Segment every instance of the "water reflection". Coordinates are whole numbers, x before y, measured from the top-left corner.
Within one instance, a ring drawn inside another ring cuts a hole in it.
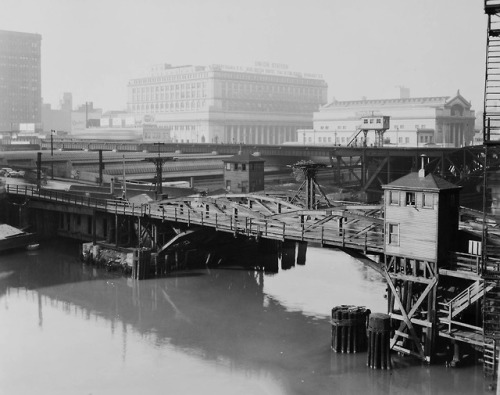
[[[0,341],[0,386],[7,394],[102,393],[161,393],[276,394],[385,393],[478,393],[483,391],[481,370],[474,367],[460,370],[423,366],[411,359],[395,360],[397,368],[389,372],[373,371],[366,368],[366,354],[337,354],[330,352],[330,307],[341,304],[365,305],[374,311],[384,311],[383,292],[385,285],[377,273],[340,252],[311,248],[307,251],[307,264],[272,276],[259,272],[240,270],[197,270],[162,279],[135,281],[83,265],[74,258],[78,254],[74,245],[59,245],[43,249],[33,256],[21,252],[2,256],[0,262]]]

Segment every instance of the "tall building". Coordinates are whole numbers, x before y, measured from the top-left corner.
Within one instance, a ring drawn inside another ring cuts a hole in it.
[[[372,116],[390,116],[390,127],[384,134],[384,144],[405,147],[417,147],[431,144],[449,147],[459,147],[474,144],[475,120],[475,114],[470,104],[459,92],[454,96],[423,97],[413,98],[409,96],[409,91],[405,91],[399,99],[367,99],[352,101],[339,101],[335,100],[324,106],[314,114],[314,125],[313,129],[298,131],[298,142],[306,144],[329,144],[334,145],[364,144],[364,134],[360,133],[362,117]],[[366,145],[376,145],[376,135],[373,131],[366,136]]]
[[[164,64],[153,67],[149,76],[131,80],[128,85],[128,110],[148,123],[153,122],[160,127],[169,129],[172,140],[180,142],[205,142],[263,144],[278,144],[288,141],[295,141],[298,129],[312,127],[313,113],[326,103],[327,85],[320,75],[289,71],[287,65],[263,62],[259,62],[253,67],[243,67],[219,65],[201,66],[184,66],[174,67],[168,64]]]
[[[0,30],[0,132],[17,131],[23,128],[22,124],[32,124],[36,129],[40,129],[42,100],[41,95],[41,34],[6,31]]]

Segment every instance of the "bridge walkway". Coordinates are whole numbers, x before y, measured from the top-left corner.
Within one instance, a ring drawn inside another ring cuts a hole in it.
[[[213,197],[191,197],[167,200],[155,203],[136,205],[120,200],[99,199],[71,194],[65,192],[39,189],[33,186],[6,185],[7,194],[23,197],[27,200],[33,199],[59,204],[70,205],[117,215],[142,217],[213,228],[217,230],[259,238],[302,241],[334,247],[354,249],[367,254],[383,254],[384,248],[383,219],[374,217],[374,211],[380,206],[367,206],[359,205],[341,206],[324,210],[307,210],[283,200],[263,195],[221,195]],[[370,214],[365,216],[364,211]]]

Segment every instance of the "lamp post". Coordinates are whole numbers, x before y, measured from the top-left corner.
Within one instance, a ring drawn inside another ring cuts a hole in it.
[[[53,135],[55,132],[55,130],[51,130],[51,136],[50,134],[51,140],[51,177],[52,181],[54,179],[53,162]]]

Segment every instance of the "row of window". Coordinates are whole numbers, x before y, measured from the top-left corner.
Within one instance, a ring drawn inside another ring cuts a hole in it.
[[[171,82],[169,81],[175,82],[180,80],[193,79],[205,79],[208,77],[208,73],[204,72],[205,73],[185,74],[176,74],[167,76],[155,77],[151,77],[132,80],[129,83],[129,85],[139,85],[156,83],[167,82]]]
[[[129,109],[134,112],[149,112],[153,113],[162,112],[174,112],[190,110],[196,110],[204,108],[206,104],[205,100],[197,100],[193,101],[183,101],[159,103],[135,104],[129,104]]]
[[[266,84],[242,83],[230,82],[221,82],[222,96],[233,96],[242,93],[257,93],[261,92],[286,94],[288,96],[310,96],[321,97],[322,93],[322,89],[314,87],[308,87],[286,86],[282,84],[278,85]]]
[[[405,128],[405,124],[400,124],[402,125],[391,125],[391,129],[396,130],[406,129]],[[421,129],[425,129],[426,127],[425,125],[421,124],[422,125],[415,124],[415,128],[416,130]],[[337,130],[346,130],[348,126],[344,125],[337,125]],[[327,125],[325,126],[320,126],[320,130],[329,130],[329,126]],[[364,119],[364,124],[368,124],[368,119]],[[356,125],[353,130],[357,129],[361,126],[360,125]],[[370,123],[373,123],[374,119],[369,119]],[[379,123],[382,121],[379,119],[375,120],[378,121],[375,123]]]
[[[135,94],[131,97],[133,102],[149,101],[170,100],[174,100],[190,98],[199,98],[206,97],[207,95],[205,90],[201,91],[202,90],[197,90],[193,91],[187,91],[164,93],[165,92],[150,94]]]
[[[262,166],[261,165],[253,163],[245,164],[247,163],[231,163],[227,162],[225,167],[227,171],[232,171],[230,170],[239,171],[237,170],[246,171],[248,166],[249,170],[254,170],[258,168],[258,166]]]
[[[419,198],[418,201],[418,206],[420,207],[432,209],[434,208],[434,194],[430,193],[420,192],[409,192],[393,191],[389,191],[389,201],[390,205],[400,205],[416,207],[417,205],[417,194]],[[401,199],[402,196],[404,200]]]
[[[302,85],[312,85],[321,87],[326,88],[326,83],[322,80],[314,80],[294,77],[284,76],[275,76],[267,74],[259,74],[240,72],[219,72],[214,76],[214,80],[242,80],[252,82],[257,81],[262,82],[266,84],[271,84],[275,83],[279,84]],[[224,77],[220,78],[219,76]]]

